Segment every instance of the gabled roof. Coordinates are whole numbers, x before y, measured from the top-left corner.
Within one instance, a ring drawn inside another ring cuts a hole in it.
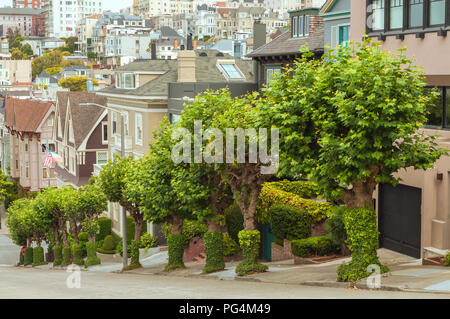
[[[78,148],[85,139],[101,115],[104,113],[105,109],[95,105],[85,106],[79,105],[82,103],[94,103],[106,106],[106,98],[93,93],[83,92],[57,92],[57,101],[58,109],[61,119],[61,124],[63,127],[66,120],[67,112],[67,106],[69,102],[76,148]]]
[[[8,98],[6,102],[6,111],[5,109],[6,117],[5,122],[8,127],[17,131],[26,132],[36,132],[48,111],[55,104],[52,102],[44,102],[36,100],[26,99],[22,99]]]

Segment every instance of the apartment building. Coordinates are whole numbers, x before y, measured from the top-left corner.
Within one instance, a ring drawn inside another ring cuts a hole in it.
[[[41,8],[41,0],[13,0],[13,7],[16,8]]]
[[[41,9],[25,8],[0,8],[0,36],[6,36],[8,29],[16,30],[17,29],[22,36],[29,36],[33,35],[33,17],[41,15],[43,11]]]
[[[30,86],[32,81],[32,77],[31,60],[0,60],[0,84],[3,86],[17,86],[26,85]]]

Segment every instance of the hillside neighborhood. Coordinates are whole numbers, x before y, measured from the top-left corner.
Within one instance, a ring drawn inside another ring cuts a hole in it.
[[[353,298],[450,298],[450,61],[445,54],[450,51],[450,0],[135,0],[118,5],[103,1],[14,0],[0,8],[0,273],[9,274],[0,288],[0,298],[137,298],[176,298],[226,299]],[[36,283],[25,292],[17,288],[31,281]],[[183,293],[193,286],[200,288],[195,292]],[[69,284],[72,273],[82,273]]]

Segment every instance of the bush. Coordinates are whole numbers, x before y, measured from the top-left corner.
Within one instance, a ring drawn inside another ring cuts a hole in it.
[[[236,241],[233,240],[229,234],[224,234],[223,238],[223,242],[224,256],[232,256],[236,254],[240,251],[240,248]]]
[[[274,187],[274,188],[300,196],[300,197],[309,199],[318,197],[320,194],[319,188],[317,184],[313,182],[309,181],[294,181],[284,180],[282,181],[266,183],[270,187]]]
[[[171,234],[167,238],[168,248],[168,263],[165,268],[167,272],[179,268],[185,268],[183,260],[183,256],[186,240],[183,235]]]
[[[36,266],[47,264],[45,261],[44,255],[44,251],[43,247],[35,247],[33,250],[33,261],[32,265],[33,267]]]
[[[192,238],[197,237],[203,237],[206,232],[208,231],[208,226],[203,223],[199,221],[195,220],[192,220],[184,219],[183,223],[182,234],[185,239],[185,246],[189,243]]]
[[[80,232],[79,234],[78,232],[78,238],[79,242],[87,242],[89,241],[89,237],[88,233],[84,232]]]
[[[26,248],[25,248],[24,265],[24,266],[31,265],[32,265],[33,261],[33,248],[28,247]]]
[[[227,230],[232,239],[237,243],[239,240],[238,235],[240,231],[244,229],[244,220],[243,215],[237,203],[234,203],[226,209],[224,213],[225,217],[225,221]]]
[[[124,239],[120,238],[116,246],[116,248],[115,252],[120,255],[123,256],[123,240]],[[132,243],[128,242],[127,247],[127,252],[128,256],[130,256],[131,250],[131,244]]]
[[[332,214],[327,221],[326,228],[332,239],[336,244],[341,246],[345,243],[347,236],[343,217],[345,212],[348,209],[344,206],[339,206],[334,210]]]
[[[18,266],[19,265],[24,265],[24,254],[23,256],[22,251],[20,251],[19,258]]]
[[[266,271],[268,267],[265,265],[257,262],[257,260],[259,253],[260,234],[258,230],[250,231],[242,230],[244,231],[239,232],[239,241],[243,254],[243,260],[236,268],[236,273],[240,276],[245,276],[257,272],[262,272]]]
[[[269,209],[268,220],[271,227],[271,231],[277,238],[290,240],[307,238],[311,236],[311,231],[312,217],[303,209],[301,209],[284,205],[274,205]]]
[[[87,258],[85,262],[85,266],[86,268],[93,265],[101,264],[101,262],[99,258],[97,257],[96,252],[96,243],[94,242],[87,242],[86,244],[87,254]]]
[[[65,267],[66,266],[70,265],[72,263],[71,254],[71,248],[69,247],[63,247],[62,252],[62,259],[61,266]]]
[[[73,248],[73,263],[80,266],[84,265],[83,254],[82,248],[81,245],[74,245]]]
[[[106,237],[107,236],[111,234],[111,223],[112,223],[111,219],[104,217],[99,217],[98,220],[99,228],[100,228],[99,232],[95,237],[95,241],[97,242],[105,239]]]
[[[61,265],[62,261],[62,247],[60,246],[55,246],[54,249],[54,260],[53,265],[56,266]]]
[[[210,273],[216,271],[223,270],[225,267],[224,256],[223,237],[222,233],[218,231],[219,232],[206,232],[204,236],[204,240],[206,257],[206,264],[203,269],[203,273]]]
[[[445,258],[445,264],[446,266],[450,266],[450,253],[448,253]]]
[[[344,213],[344,222],[348,237],[347,242],[352,253],[352,259],[350,263],[341,265],[337,271],[338,277],[338,281],[346,281],[355,282],[370,275],[367,271],[368,266],[373,265],[379,265],[381,274],[390,271],[387,267],[381,264],[377,256],[377,250],[379,247],[379,232],[376,223],[376,214],[374,210],[370,208],[358,208],[360,209],[346,210]]]
[[[116,253],[115,247],[116,247],[114,239],[112,235],[107,235],[103,243],[102,247],[97,249],[97,250],[99,253],[108,254],[112,254]]]
[[[332,239],[328,234],[324,236],[312,237],[304,239],[297,240],[291,241],[291,250],[294,255],[300,257],[306,258],[314,255],[319,256],[323,256],[335,252],[339,252],[339,247]]]
[[[156,237],[149,233],[146,233],[141,236],[140,244],[139,242],[139,248],[142,248],[147,249],[153,247],[154,247],[157,245],[157,241]]]
[[[139,243],[133,240],[132,242],[131,240],[130,249],[131,253],[130,254],[131,261],[129,269],[130,268],[137,268],[141,267],[141,265],[139,259]]]

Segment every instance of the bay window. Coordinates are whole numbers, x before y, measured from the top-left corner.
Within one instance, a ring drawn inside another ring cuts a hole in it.
[[[408,25],[410,28],[421,27],[423,26],[423,22],[424,0],[409,0],[408,15],[409,13],[409,21]]]

